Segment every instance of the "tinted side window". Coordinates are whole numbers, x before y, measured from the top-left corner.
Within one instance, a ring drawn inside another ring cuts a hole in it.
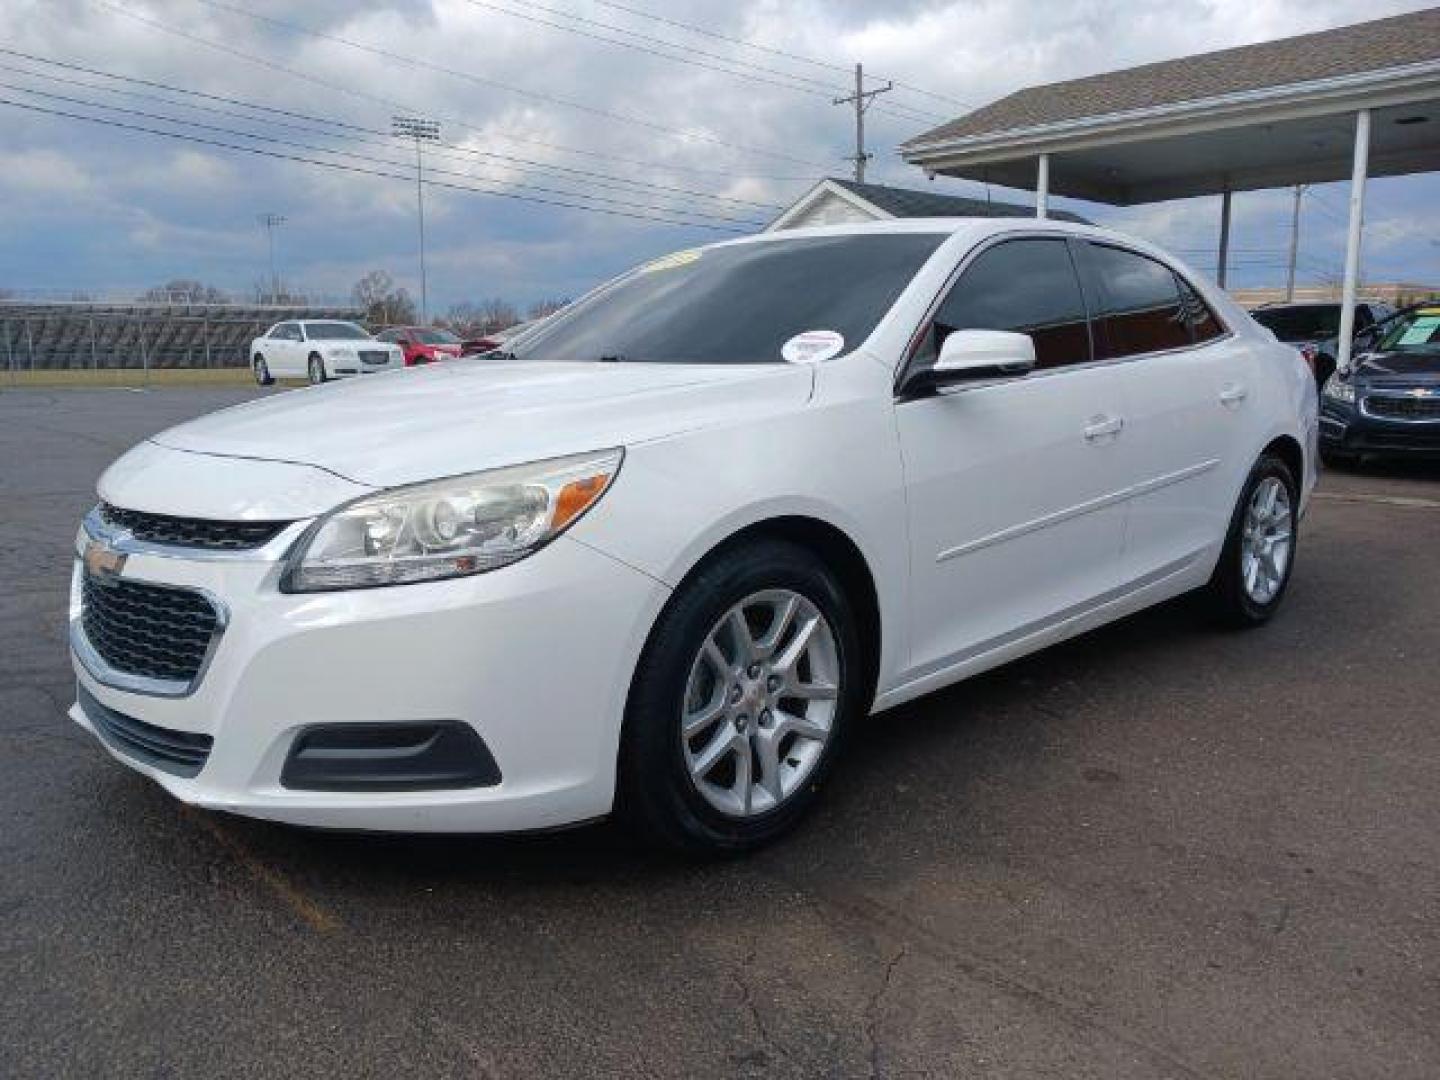
[[[272,336],[278,339],[285,340],[300,340],[297,324],[288,323],[278,325],[272,335]]]
[[[1185,317],[1175,276],[1169,268],[1150,258],[1125,250],[1097,244],[1087,244],[1091,273],[1098,282],[1101,309],[1097,324],[1097,342],[1106,358],[1118,358],[1191,345],[1191,333]]]
[[[1189,325],[1193,341],[1197,343],[1202,343],[1221,336],[1225,333],[1224,328],[1209,306],[1195,288],[1177,274],[1176,279],[1179,285],[1185,321]]]
[[[1002,330],[1026,333],[1034,340],[1038,368],[1051,368],[1090,361],[1091,357],[1086,308],[1066,242],[1059,238],[1005,241],[983,252],[966,270],[939,307],[917,359],[932,364],[946,335],[958,329]]]

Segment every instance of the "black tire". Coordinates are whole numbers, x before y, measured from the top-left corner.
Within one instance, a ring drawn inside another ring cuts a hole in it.
[[[253,360],[252,369],[258,386],[271,386],[275,381],[268,368],[268,364],[262,354],[257,353]]]
[[[311,354],[308,363],[308,374],[309,382],[313,385],[318,385],[329,380],[325,370],[323,359],[317,354]]]
[[[871,688],[866,685],[854,610],[833,573],[809,549],[783,540],[759,540],[724,551],[706,562],[681,585],[656,622],[638,664],[628,699],[620,749],[616,806],[620,817],[650,841],[690,855],[734,855],[758,848],[790,830],[813,805],[843,743],[849,725],[867,709]],[[697,789],[685,762],[680,723],[691,665],[712,629],[731,608],[757,592],[769,589],[789,589],[815,605],[831,628],[838,658],[838,693],[829,736],[805,779],[773,809],[747,817],[730,816],[713,807]]]
[[[1299,536],[1299,495],[1297,482],[1286,462],[1278,456],[1268,453],[1262,455],[1249,474],[1236,503],[1220,559],[1205,590],[1205,597],[1212,613],[1223,624],[1239,628],[1260,626],[1272,617],[1283,601],[1293,572]],[[1242,545],[1248,507],[1257,488],[1268,478],[1279,479],[1288,497],[1290,509],[1290,545],[1288,557],[1279,586],[1272,597],[1263,603],[1257,600],[1246,590],[1243,573]]]

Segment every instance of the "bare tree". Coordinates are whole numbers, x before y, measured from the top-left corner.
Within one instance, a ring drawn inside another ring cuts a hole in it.
[[[194,279],[176,278],[147,290],[138,297],[141,302],[154,303],[225,303],[229,301],[228,295],[222,290]]]
[[[530,306],[527,317],[532,320],[546,317],[559,311],[570,303],[570,298],[551,298],[539,300]]]
[[[365,311],[365,321],[372,326],[412,324],[416,321],[416,305],[407,290],[396,286],[391,275],[382,270],[372,270],[357,281],[351,293],[354,303]]]
[[[514,304],[502,298],[490,298],[479,302],[477,308],[480,318],[482,331],[487,333],[507,328],[520,321],[519,313]]]

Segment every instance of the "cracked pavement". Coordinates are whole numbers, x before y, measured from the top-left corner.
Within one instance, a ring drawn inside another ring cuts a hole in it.
[[[62,715],[72,690],[63,637],[71,539],[105,463],[143,435],[254,392],[180,389],[147,393],[0,391],[0,765],[0,1076],[62,1076],[793,1077],[1432,1077],[1440,1074],[1440,582],[1440,467],[1330,473],[1302,531],[1294,587],[1280,619],[1256,633],[1216,632],[1179,604],[1143,614],[863,724],[818,811],[791,839],[748,860],[694,865],[640,851],[609,825],[529,839],[362,837],[300,831],[184,809],[152,784],[114,763]]]

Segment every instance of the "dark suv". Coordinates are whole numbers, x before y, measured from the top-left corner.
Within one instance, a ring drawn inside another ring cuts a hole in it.
[[[1268,304],[1249,312],[1255,320],[1272,331],[1279,341],[1299,347],[1314,372],[1318,386],[1324,386],[1335,370],[1340,326],[1341,304],[1334,302],[1295,302]],[[1372,301],[1360,301],[1355,305],[1354,334],[1359,336],[1394,312],[1388,305]]]

